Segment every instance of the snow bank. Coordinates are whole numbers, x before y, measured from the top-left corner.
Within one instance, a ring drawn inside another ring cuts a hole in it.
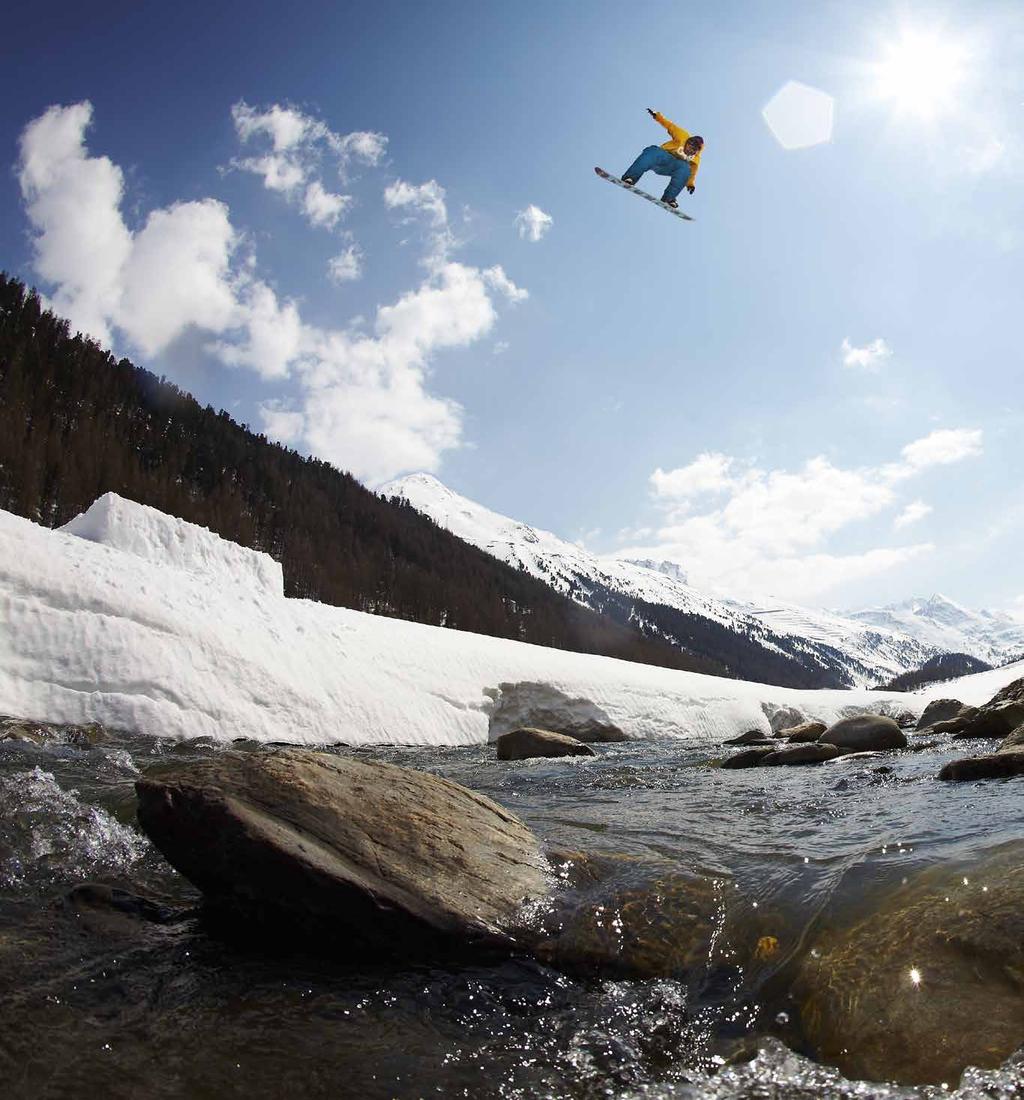
[[[58,722],[92,721],[166,737],[250,738],[301,743],[461,744],[487,741],[501,685],[546,684],[574,700],[587,700],[632,738],[676,737],[707,744],[766,723],[762,705],[794,705],[808,715],[831,721],[848,705],[921,708],[928,697],[953,694],[967,702],[982,702],[1024,668],[981,674],[915,697],[862,691],[795,691],[577,654],[385,618],[281,596],[280,568],[203,530],[118,498],[107,497],[62,531],[53,531],[0,511],[0,712]]]
[[[135,503],[110,492],[98,499],[88,510],[65,525],[61,530],[91,541],[112,547],[148,561],[202,575],[216,582],[243,586],[271,596],[284,596],[282,566],[267,554],[235,544],[204,528],[167,515],[151,507]]]

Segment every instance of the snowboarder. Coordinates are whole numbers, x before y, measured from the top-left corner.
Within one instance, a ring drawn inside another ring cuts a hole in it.
[[[661,146],[652,145],[644,149],[621,178],[623,183],[630,187],[636,184],[646,171],[653,170],[656,174],[671,177],[661,201],[670,207],[677,208],[676,197],[684,186],[690,194],[694,193],[696,177],[705,140],[700,135],[692,135],[651,108],[647,108],[648,113],[670,133],[670,139]]]

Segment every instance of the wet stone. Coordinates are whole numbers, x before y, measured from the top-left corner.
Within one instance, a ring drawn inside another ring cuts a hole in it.
[[[1008,778],[1024,774],[1024,746],[1020,749],[1004,750],[1000,749],[996,753],[949,762],[940,770],[938,779],[948,781],[971,780],[997,778]]]
[[[782,730],[780,736],[785,738],[789,743],[806,743],[815,742],[826,729],[825,723],[813,721]]]
[[[1024,846],[1017,844],[969,867],[941,867],[928,870],[882,899],[858,924],[824,932],[803,959],[794,987],[804,1034],[818,1060],[836,1065],[850,1078],[913,1084],[955,1082],[968,1064],[993,1069],[1020,1047],[1024,1034]]]
[[[820,737],[818,742],[856,751],[886,750],[906,747],[908,743],[905,735],[893,719],[878,714],[862,714],[842,719],[831,726]]]
[[[498,759],[507,761],[537,758],[552,758],[572,756],[595,756],[597,752],[588,745],[572,737],[540,729],[524,727],[502,735],[495,741]]]
[[[842,755],[841,750],[836,746],[819,742],[807,744],[797,744],[787,745],[771,753],[760,762],[765,766],[786,766],[822,763],[836,758]]]

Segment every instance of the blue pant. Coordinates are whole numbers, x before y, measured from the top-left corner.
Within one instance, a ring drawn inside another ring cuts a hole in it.
[[[689,180],[693,165],[689,162],[678,158],[655,144],[643,150],[624,175],[635,181],[639,180],[646,171],[652,170],[659,175],[672,177],[663,195],[663,200],[674,200]]]

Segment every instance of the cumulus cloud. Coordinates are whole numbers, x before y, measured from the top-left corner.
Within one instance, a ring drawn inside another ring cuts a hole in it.
[[[122,217],[123,173],[108,158],[90,156],[84,138],[92,119],[92,104],[85,102],[68,107],[53,107],[26,126],[20,140],[19,184],[33,230],[34,268],[41,279],[56,287],[50,304],[81,331],[103,343],[111,343],[115,327],[125,333],[135,346],[149,355],[159,353],[191,325],[220,333],[235,323],[238,305],[229,267],[238,241],[224,205],[212,199],[177,204],[152,212],[141,230],[133,234]]]
[[[925,517],[933,511],[932,506],[922,501],[918,500],[910,503],[897,515],[893,522],[894,528],[899,529],[913,524]]]
[[[955,463],[981,454],[983,433],[980,429],[939,429],[922,438],[911,443],[904,447],[901,453],[907,473],[923,470],[932,466]]]
[[[834,554],[828,550],[829,539],[855,524],[872,519],[896,505],[902,483],[932,467],[980,454],[982,433],[969,429],[945,429],[909,443],[901,450],[901,462],[845,470],[823,456],[813,457],[796,470],[765,470],[728,455],[706,452],[687,465],[667,472],[659,467],[650,477],[652,495],[665,511],[665,520],[650,542],[623,548],[616,557],[674,560],[684,566],[695,582],[736,594],[755,595],[769,593],[795,599],[813,599],[837,586],[890,569],[931,551],[931,544],[872,548],[857,554]],[[893,524],[903,529],[930,512],[930,506],[916,500],[903,507]]]
[[[862,347],[855,347],[848,339],[844,338],[841,349],[842,359],[844,367],[875,372],[879,371],[884,363],[892,357],[892,350],[883,338],[878,338]]]
[[[372,334],[311,331],[310,353],[299,367],[305,396],[297,406],[270,405],[264,408],[264,424],[271,434],[283,425],[292,439],[302,437],[317,454],[375,484],[408,469],[436,469],[444,451],[459,445],[462,411],[456,403],[430,394],[426,387],[429,361],[438,350],[469,345],[490,332],[497,318],[485,271],[449,261],[399,300],[378,310]]]
[[[264,401],[261,411],[265,431],[284,442],[302,446],[374,484],[412,469],[436,469],[445,451],[461,443],[462,411],[458,404],[429,392],[430,368],[437,352],[474,343],[493,331],[501,303],[522,301],[528,295],[498,266],[481,268],[453,261],[434,249],[421,284],[378,309],[371,330],[321,328],[303,320],[298,302],[282,297],[255,273],[254,256],[240,257],[239,238],[225,205],[210,198],[153,210],[134,233],[122,218],[124,175],[108,158],[91,156],[84,142],[93,107],[83,104],[53,108],[26,126],[21,139],[19,180],[33,235],[36,273],[54,289],[51,304],[87,334],[107,343],[118,333],[147,355],[158,355],[189,327],[209,335],[208,350],[232,367],[250,370],[267,380],[293,380],[293,396]],[[288,108],[260,112],[236,107],[236,125],[243,136],[265,139],[271,156],[289,156],[323,134],[324,125]],[[391,188],[389,205],[425,214],[433,230],[448,234],[444,191],[435,180],[417,187],[400,183]],[[383,138],[363,132],[329,140],[366,164],[383,155]],[[340,217],[339,198],[308,181],[302,197],[325,223]],[[360,276],[363,255],[354,243],[329,263],[330,277],[342,282]],[[278,161],[272,180],[287,179],[289,161]]]
[[[545,236],[553,224],[553,218],[534,204],[530,204],[526,209],[518,212],[515,221],[520,237],[531,242],[538,242]]]
[[[233,167],[260,175],[266,188],[282,194],[303,213],[313,226],[333,229],[352,204],[352,196],[338,193],[323,185],[322,174],[325,168],[333,170],[340,180],[346,180],[350,165],[356,163],[372,167],[380,163],[387,149],[387,136],[375,132],[363,131],[342,135],[335,132],[322,121],[293,107],[276,104],[261,110],[241,101],[232,106],[232,116],[238,138],[243,145],[263,145],[263,149],[253,155],[232,160]]]
[[[363,254],[357,245],[350,245],[342,252],[328,261],[328,273],[333,282],[340,283],[358,280],[362,276],[363,266]]]

